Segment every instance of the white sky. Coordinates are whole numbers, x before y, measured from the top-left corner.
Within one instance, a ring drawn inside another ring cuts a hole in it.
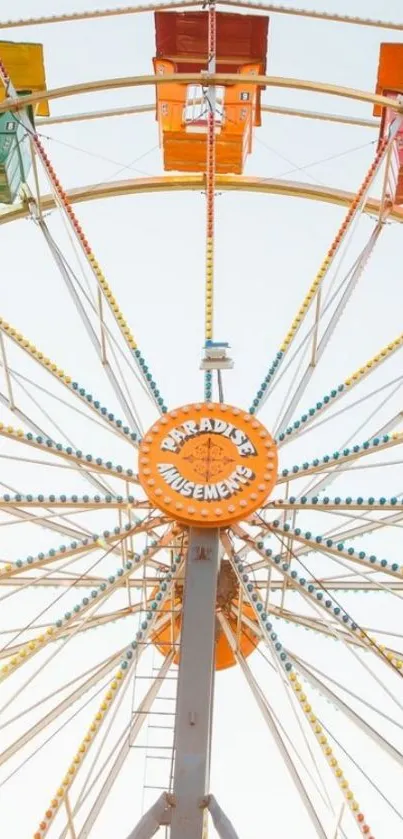
[[[201,398],[200,348],[203,342],[204,196],[197,193],[148,194],[77,206],[77,214],[170,407]],[[225,400],[247,409],[345,212],[339,207],[283,197],[227,193],[217,195],[216,338],[230,342],[236,369],[225,376]],[[314,832],[280,757],[237,668],[217,675],[211,788],[233,822],[241,839],[313,837]],[[41,236],[31,220],[0,227],[2,262],[2,314],[119,416],[123,415]],[[376,130],[265,114],[245,174],[271,178],[280,177],[356,191],[376,151]],[[389,224],[295,415],[299,415],[402,331],[401,230],[398,224]],[[93,21],[4,30],[3,38],[43,42],[49,88],[85,80],[152,73],[154,33],[152,16],[137,15]],[[399,32],[272,15],[270,21],[268,74],[313,79],[372,91],[375,87],[379,41],[399,41]],[[49,154],[65,188],[162,173],[157,127],[152,113],[121,118],[40,128]],[[29,839],[61,779],[100,699],[95,699],[0,789],[0,820],[6,839]],[[0,694],[0,707],[6,720],[134,638],[137,625],[135,616],[72,640],[23,692],[21,675]],[[399,390],[386,402],[392,388],[290,444],[281,454],[282,468],[342,448],[350,436],[360,443],[402,409]],[[281,641],[402,723],[402,712],[342,645],[278,620]],[[166,784],[166,768],[145,771],[144,751],[134,749],[92,834],[98,839],[124,839],[158,792],[143,791],[143,784]],[[49,432],[63,442],[70,436],[78,448],[135,468],[131,450],[118,438],[29,386],[39,406],[15,385],[19,406],[45,429],[52,423],[39,410],[45,408],[61,429]],[[310,689],[318,715],[398,808],[401,795],[400,769],[338,712]],[[24,493],[91,494],[96,491],[77,473],[1,459],[1,481]],[[329,496],[389,496],[403,491],[400,464],[345,473],[329,489]],[[401,837],[401,822],[346,757],[341,763],[377,839]],[[358,622],[379,630],[400,633],[400,600],[386,594],[340,594],[340,600]],[[0,529],[0,560],[23,558],[68,540],[49,530],[21,523]],[[263,94],[263,103],[369,117],[371,106],[328,96],[271,88]],[[144,87],[51,102],[52,115],[153,102],[154,92]],[[251,667],[306,763],[309,759],[281,685],[257,652],[251,657]],[[3,627],[22,627],[59,595],[55,589],[39,592],[26,591],[3,602]],[[352,0],[345,6],[335,2],[328,10],[403,22],[400,0]],[[400,528],[384,528],[360,540],[363,550],[400,561]],[[15,347],[7,349],[12,367],[73,405],[74,401]],[[16,0],[0,13],[0,18],[56,13],[50,0]],[[373,230],[373,219],[363,217],[345,256],[338,279],[350,267]],[[399,353],[355,392],[357,398],[401,375]],[[285,380],[259,415],[272,430],[291,380]],[[4,730],[5,744],[12,742],[52,706],[48,703]],[[47,219],[51,231],[75,268],[75,255],[59,217],[54,211]],[[135,700],[130,687],[112,731],[121,733],[146,682],[137,681]],[[300,526],[318,533],[349,521],[303,513]],[[115,516],[89,513],[71,520],[92,530],[114,527]],[[134,379],[129,381],[145,430],[156,416]],[[403,749],[402,732],[366,710],[366,719]],[[329,559],[309,556],[309,569],[322,576],[343,573]],[[11,762],[12,771],[67,719],[66,715]],[[342,800],[319,752],[319,764],[336,809]],[[401,683],[365,657],[402,703]],[[61,605],[51,605],[44,621],[56,619],[78,595],[66,593]],[[1,455],[29,457],[29,451],[1,442]],[[149,676],[160,656],[149,652],[140,673]],[[92,3],[64,0],[61,11],[92,8]],[[287,608],[310,612],[298,598],[289,594]],[[348,814],[342,824],[348,837],[359,834]],[[333,839],[332,820],[321,808],[329,839]],[[112,555],[103,566],[110,574],[118,560]],[[104,611],[128,602],[111,598]],[[12,422],[9,412],[0,404],[0,417]],[[328,4],[310,0],[310,8],[324,9]],[[0,784],[11,770],[1,766]],[[386,459],[399,460],[399,446]],[[42,661],[38,658],[27,672],[33,673]],[[59,836],[62,825],[59,821],[51,836]],[[401,638],[389,642],[401,647]]]

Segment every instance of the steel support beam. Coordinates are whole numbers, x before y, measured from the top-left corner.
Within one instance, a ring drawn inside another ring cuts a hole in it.
[[[339,709],[369,737],[379,746],[394,760],[399,764],[401,769],[403,766],[403,754],[391,743],[387,740],[339,696],[326,685],[324,681],[320,679],[296,656],[294,656],[290,651],[289,655],[304,678],[323,696]]]
[[[301,798],[316,834],[321,839],[328,839],[327,835],[309,794],[295,765],[290,752],[279,730],[273,711],[253,675],[245,658],[236,648],[236,639],[227,620],[219,614],[219,621],[238,664],[250,688],[264,719],[285,763],[287,769]]]
[[[312,356],[292,397],[287,400],[287,407],[275,430],[276,436],[287,427],[301,399],[331,338],[353,292],[365,269],[383,229],[383,223],[379,222],[372,233],[366,245],[354,265],[347,274],[350,278],[332,314],[329,322],[318,344],[317,341],[317,333],[321,318],[320,305],[320,298],[318,294],[317,318],[314,333]],[[365,204],[365,195],[361,204],[360,215]]]
[[[205,819],[205,812],[202,803],[209,791],[210,757],[215,656],[216,620],[216,596],[219,565],[219,530],[195,529],[190,530],[189,545],[185,576],[185,584],[175,732],[175,762],[173,791],[175,804],[172,809],[171,839],[202,839]]]
[[[47,226],[46,222],[42,220],[38,224],[55,262],[64,281],[71,298],[86,329],[87,334],[107,376],[125,416],[128,420],[140,438],[142,435],[142,431],[111,366],[108,359],[104,358],[103,343],[98,336],[93,326],[75,286],[67,264],[61,252],[54,241]],[[100,309],[99,315],[101,331],[101,338],[104,333],[104,324],[102,318],[102,309]],[[94,310],[96,311],[95,303]]]
[[[207,805],[208,809],[211,814],[214,827],[220,839],[240,839],[233,826],[213,795],[208,796],[208,801]]]

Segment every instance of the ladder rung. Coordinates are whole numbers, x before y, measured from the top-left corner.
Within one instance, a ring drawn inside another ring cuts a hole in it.
[[[176,697],[156,697],[155,702],[160,701],[175,701],[176,703]]]
[[[134,711],[132,716],[139,715],[149,715],[166,716],[164,715],[171,716],[175,716],[175,711],[170,712],[164,711]]]
[[[166,791],[166,787],[157,786],[149,785],[144,785],[144,789],[151,789],[155,790]]]
[[[181,646],[180,642],[173,642],[175,643],[158,641],[158,647],[164,647],[164,646],[169,648],[174,647],[179,647]],[[149,646],[150,642],[148,641],[142,641],[138,640],[137,642],[138,646],[140,645]]]
[[[174,677],[151,675],[150,676],[144,675],[136,675],[136,680],[142,679],[145,680],[152,680],[173,681],[177,682],[178,681],[178,677]]]
[[[153,725],[152,725],[149,725],[148,728],[149,730],[154,729],[159,729],[163,730],[174,731],[174,726]]]
[[[172,746],[168,746],[162,745],[163,746],[145,744],[147,745],[133,745],[132,748],[149,750],[153,749],[154,750],[168,750],[172,751]]]

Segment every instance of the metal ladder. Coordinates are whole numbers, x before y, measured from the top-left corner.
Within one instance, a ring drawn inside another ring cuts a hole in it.
[[[142,750],[144,754],[144,765],[142,811],[146,811],[160,794],[165,791],[172,792],[174,767],[174,738],[177,686],[178,682],[178,667],[172,667],[165,678],[159,694],[155,699],[151,709],[147,715],[147,720],[143,730],[143,736],[140,742],[131,744],[131,748]],[[150,675],[136,675],[135,681],[147,690],[153,681],[158,677],[159,667],[153,662]],[[169,835],[169,828],[165,827],[165,838]],[[136,714],[134,706],[132,713]],[[135,696],[136,690],[134,690],[133,701]]]

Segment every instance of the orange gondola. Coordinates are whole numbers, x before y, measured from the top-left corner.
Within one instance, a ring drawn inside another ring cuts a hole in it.
[[[259,643],[259,629],[255,613],[250,605],[242,601],[239,586],[237,579],[228,561],[224,560],[221,564],[219,576],[216,609],[216,614],[222,613],[237,640],[239,652],[246,658],[256,649]],[[177,644],[182,628],[182,609],[184,593],[182,584],[176,583],[174,599],[167,599],[161,607],[160,626],[152,633],[152,641],[163,656],[168,655],[172,644]],[[215,670],[221,670],[228,669],[236,664],[236,657],[217,618],[216,623],[215,654]],[[179,652],[175,652],[174,663],[179,665],[180,657]],[[156,595],[153,591],[150,600]]]
[[[403,44],[393,43],[381,43],[376,90],[377,94],[384,95],[397,100],[399,96],[403,102]],[[397,131],[391,151],[390,172],[388,182],[388,191],[393,204],[398,205],[403,204],[403,121]],[[380,140],[384,139],[387,135],[398,114],[393,108],[383,108],[377,104],[374,109],[374,114],[381,117]]]
[[[243,172],[247,155],[251,152],[253,127],[261,124],[260,85],[242,84],[242,75],[265,74],[269,17],[217,13],[217,46],[216,73],[237,73],[240,77],[239,83],[216,88],[216,172],[238,174]],[[197,172],[206,170],[206,141],[208,106],[202,84],[159,84],[157,88],[157,117],[159,124],[165,171]],[[198,73],[207,69],[208,17],[206,12],[167,13],[158,11],[155,15],[156,42],[155,73],[161,75],[176,73]]]

